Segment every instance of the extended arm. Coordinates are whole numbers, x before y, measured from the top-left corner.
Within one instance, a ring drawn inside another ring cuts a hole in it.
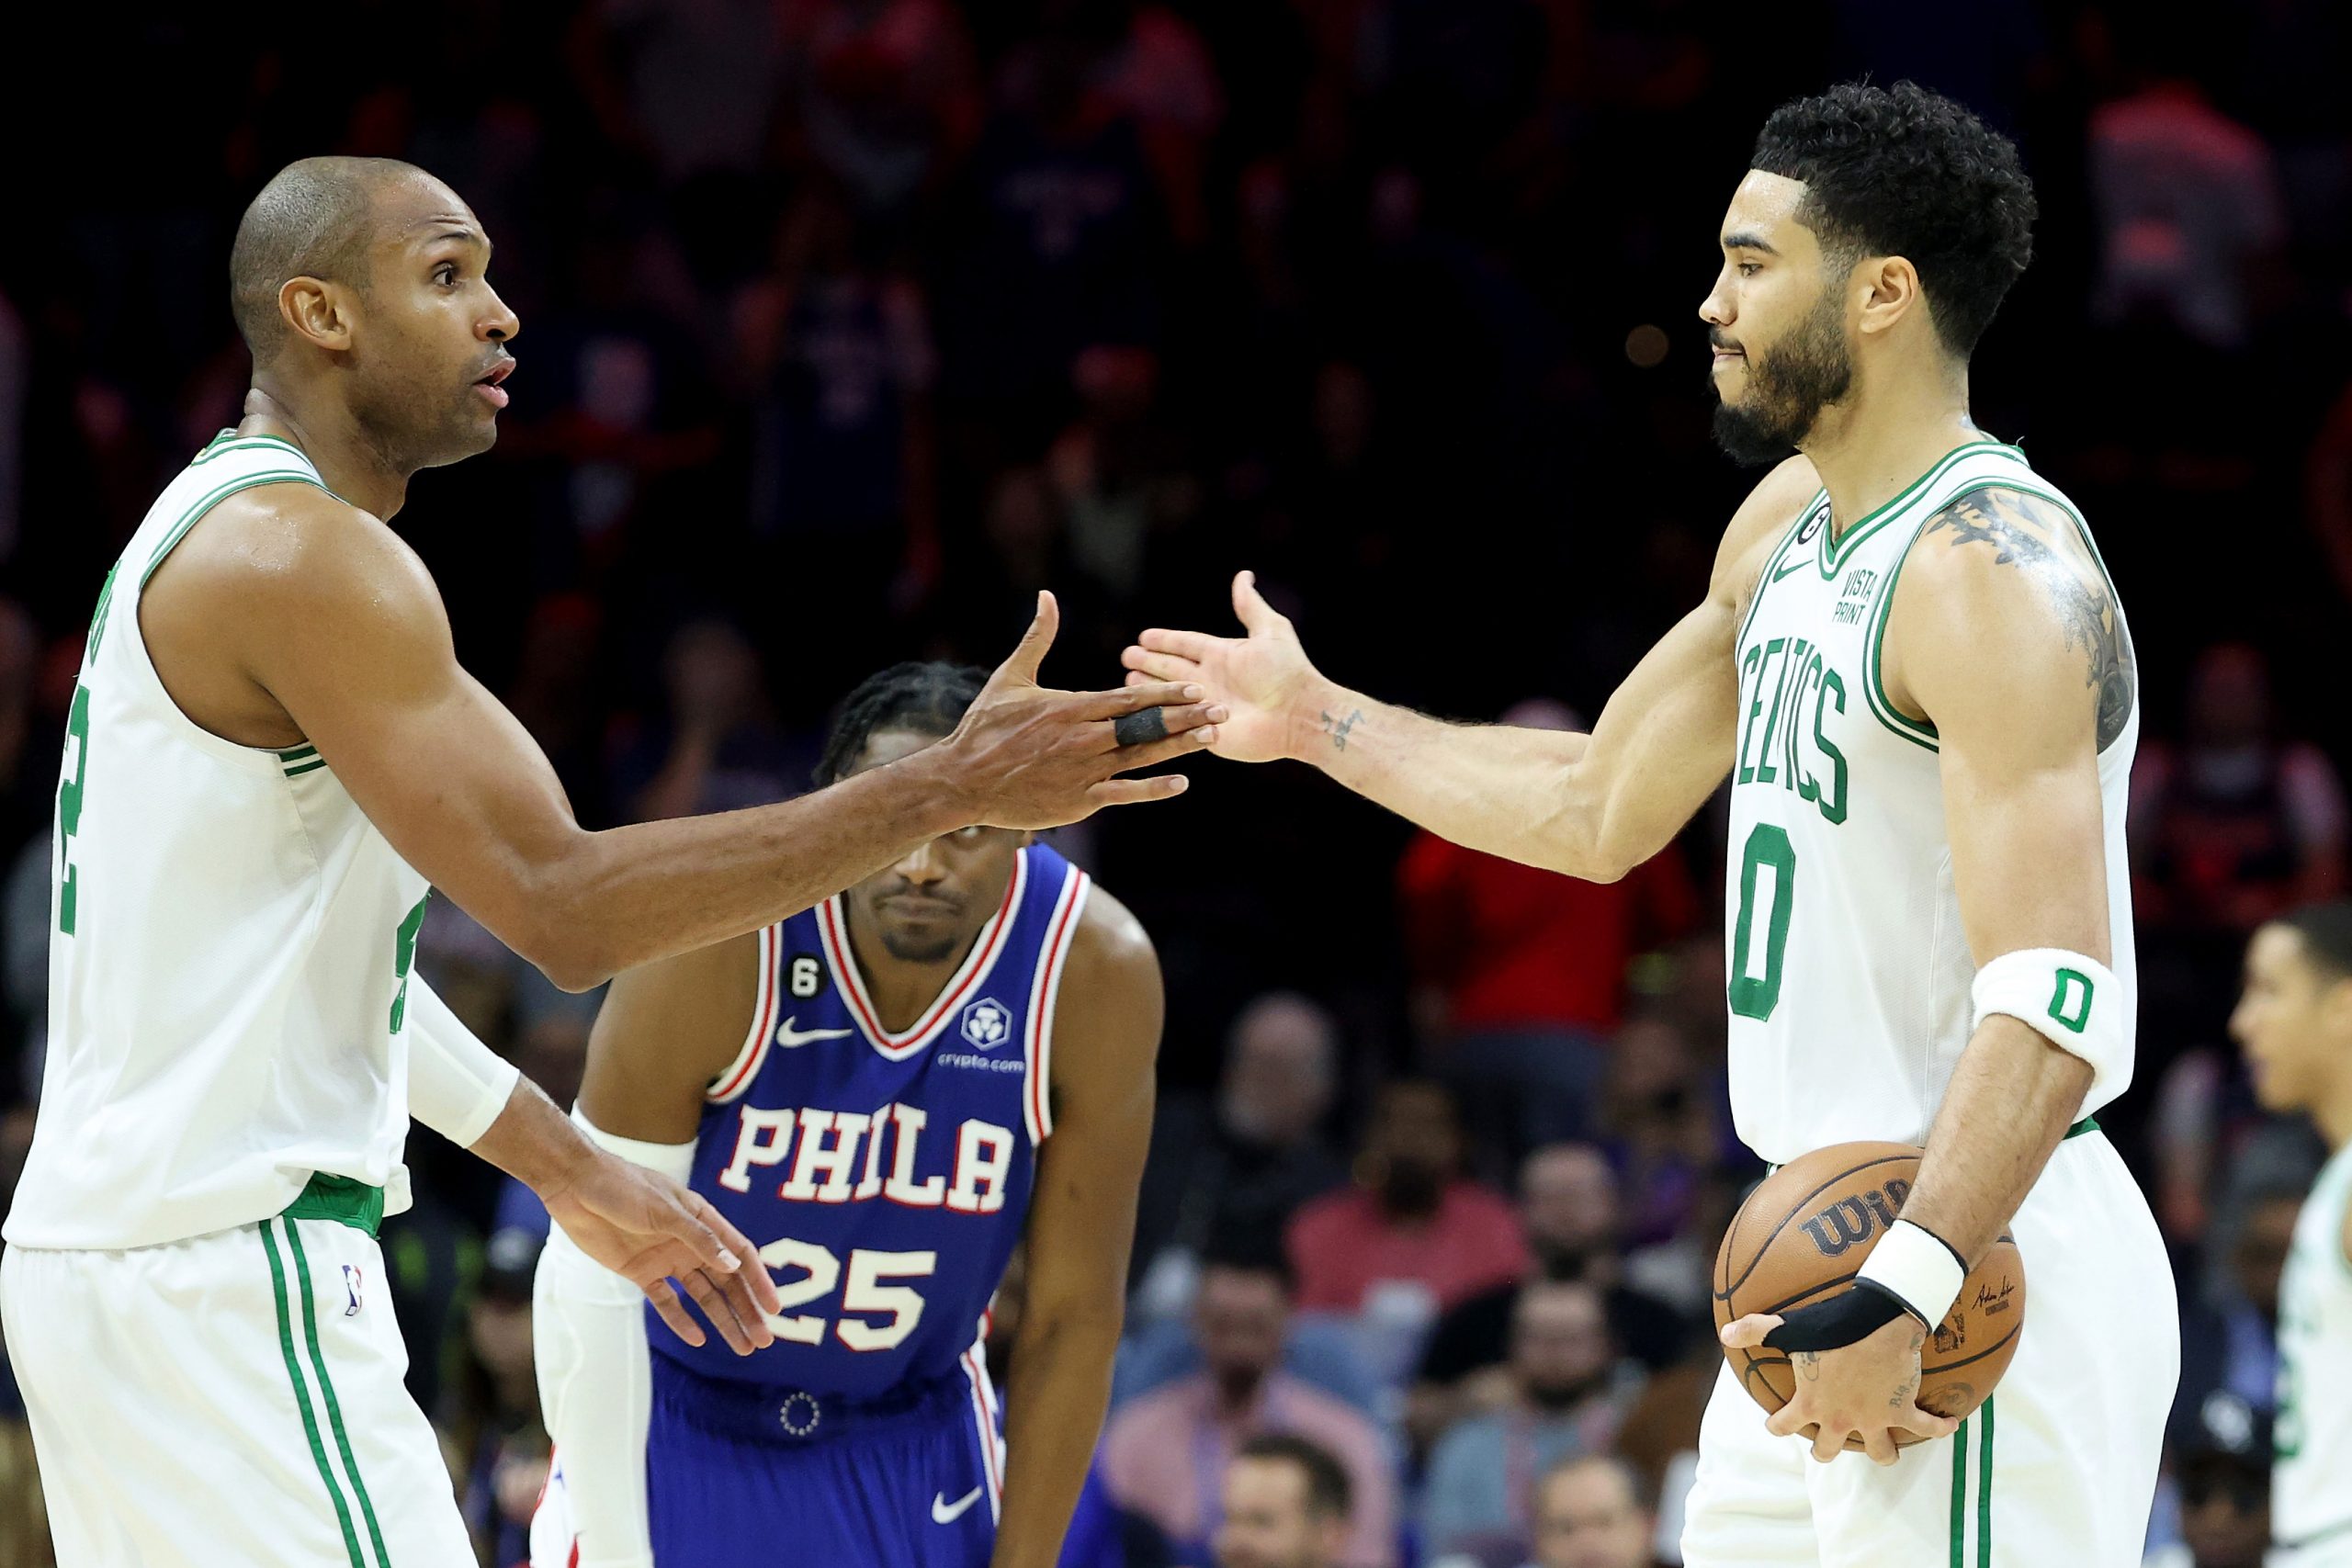
[[[1265,603],[1246,573],[1235,584],[1235,604],[1248,635],[1240,639],[1152,629],[1124,655],[1131,678],[1198,682],[1232,716],[1221,723],[1216,750],[1238,761],[1299,760],[1446,839],[1474,849],[1590,880],[1612,881],[1656,852],[1679,830],[1727,773],[1733,755],[1736,697],[1735,639],[1763,557],[1817,487],[1810,465],[1793,458],[1767,477],[1737,512],[1720,546],[1708,597],[1653,648],[1612,694],[1589,735],[1443,722],[1376,701],[1326,679],[1308,663],[1290,622]]]
[[[1207,714],[1201,705],[1167,707],[1169,739],[1119,750],[1109,719],[1134,707],[1187,702],[1180,686],[1078,696],[1039,689],[1034,677],[1057,626],[1051,597],[1041,596],[1038,618],[953,737],[924,752],[798,800],[737,813],[587,832],[574,819],[549,762],[514,717],[458,665],[442,602],[421,561],[381,523],[311,487],[282,485],[235,496],[160,572],[141,610],[166,683],[200,724],[209,716],[187,693],[248,689],[316,748],[374,824],[409,863],[560,986],[583,990],[619,970],[752,931],[854,883],[929,838],[976,821],[1035,829],[1078,818],[1104,805],[1168,796],[1182,788],[1181,776],[1124,781],[1113,775],[1195,750]]]
[[[1049,1069],[1055,1123],[1042,1152],[1028,1225],[1026,1291],[1013,1349],[1007,1412],[1009,1468],[993,1562],[997,1568],[1049,1568],[1056,1562],[1100,1431],[1110,1389],[1112,1362],[1122,1326],[1126,1268],[1143,1161],[1149,1138],[1163,1002],[1159,965],[1148,938],[1133,916],[1098,887],[1091,894],[1064,977]]]

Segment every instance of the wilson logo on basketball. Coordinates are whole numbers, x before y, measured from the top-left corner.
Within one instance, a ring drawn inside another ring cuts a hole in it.
[[[1892,1179],[1876,1190],[1843,1198],[1802,1223],[1802,1227],[1822,1257],[1835,1258],[1871,1238],[1878,1229],[1893,1225],[1911,1185],[1900,1179]]]

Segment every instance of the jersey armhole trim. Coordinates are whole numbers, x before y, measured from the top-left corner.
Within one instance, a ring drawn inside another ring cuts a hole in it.
[[[1774,570],[1786,557],[1806,521],[1826,498],[1827,491],[1824,489],[1817,491],[1797,513],[1785,531],[1782,539],[1762,565],[1747,608],[1739,624],[1733,647],[1735,660],[1738,658],[1738,650],[1755,619],[1766,590],[1774,580]]]
[[[1863,684],[1869,708],[1881,724],[1895,735],[1932,753],[1939,753],[1939,739],[1932,724],[1916,722],[1898,711],[1883,687],[1883,649],[1886,628],[1902,570],[1928,525],[1940,512],[1940,506],[1921,518],[1887,574],[1885,584],[1873,609],[1866,638],[1866,671]]]
[[[1027,1040],[1028,1072],[1023,1102],[1024,1121],[1033,1147],[1042,1145],[1051,1134],[1053,1125],[1050,1077],[1055,1017],[1061,982],[1076,929],[1092,883],[1085,872],[1071,866],[1049,922],[1044,957],[1034,979],[1029,1009]]]
[[[289,766],[281,749],[243,745],[216,734],[190,717],[165,686],[147,648],[141,618],[144,591],[152,576],[176,546],[218,503],[243,491],[265,485],[286,483],[308,484],[325,491],[323,484],[311,471],[274,468],[221,483],[185,508],[129,587],[130,645],[121,650],[133,681],[143,685],[147,698],[170,716],[179,738],[202,751],[245,769],[265,767],[282,775]],[[122,592],[119,581],[104,593],[108,625],[98,627],[85,662],[94,671],[103,649],[103,631],[111,628],[112,600]]]
[[[768,926],[758,932],[758,971],[750,1030],[732,1062],[711,1080],[704,1097],[708,1104],[727,1103],[741,1097],[757,1075],[774,1034],[774,1015],[777,1003],[777,957],[781,942],[781,926]]]

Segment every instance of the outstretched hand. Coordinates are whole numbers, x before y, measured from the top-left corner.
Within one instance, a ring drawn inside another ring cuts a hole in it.
[[[766,1316],[782,1312],[775,1287],[752,1244],[700,1196],[665,1177],[596,1149],[571,1182],[540,1193],[552,1218],[589,1257],[639,1287],[667,1325],[687,1345],[702,1346],[707,1337],[684,1310],[673,1281],[683,1285],[733,1351],[741,1356],[774,1343]]]
[[[1216,727],[1212,749],[1217,755],[1239,761],[1261,762],[1301,756],[1301,739],[1317,721],[1324,682],[1306,656],[1292,622],[1272,608],[1258,591],[1252,571],[1238,572],[1232,587],[1233,606],[1246,634],[1239,638],[1152,627],[1122,653],[1130,690],[1147,690],[1155,682],[1184,682],[1202,688],[1207,702],[1227,712]]]
[[[972,820],[990,826],[1039,830],[1080,820],[1103,807],[1169,798],[1183,791],[1188,781],[1180,773],[1128,780],[1116,775],[1190,754],[1214,744],[1226,710],[1190,681],[1148,682],[1103,692],[1069,693],[1041,686],[1038,670],[1058,629],[1058,607],[1051,592],[1040,592],[1035,618],[1012,653],[993,673],[953,735],[941,743],[956,766],[956,782],[970,797]],[[1118,716],[1158,707],[1166,738],[1122,748],[1113,725]]]

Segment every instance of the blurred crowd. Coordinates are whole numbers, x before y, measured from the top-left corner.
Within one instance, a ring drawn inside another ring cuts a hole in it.
[[[1862,73],[1951,92],[2018,140],[2042,197],[2036,261],[1976,359],[1975,412],[2084,505],[2134,617],[2147,716],[2132,816],[2144,998],[2137,1082],[2104,1122],[2148,1187],[2177,1256],[2188,1365],[2152,1550],[2175,1568],[2248,1568],[2259,1559],[2278,1266],[2316,1145],[2255,1111],[2224,1030],[2245,935],[2270,912],[2345,886],[2346,706],[2330,696],[2352,572],[2352,17],[2328,0],[2180,6],[2106,0],[1988,0],[1969,16],[1815,0],[1758,10],[1711,0],[456,0],[427,14],[357,0],[283,36],[177,7],[29,18],[0,75],[98,51],[136,146],[61,134],[28,81],[0,96],[25,243],[0,251],[0,1189],[28,1141],[42,1050],[49,839],[64,705],[99,580],[164,480],[237,412],[247,367],[226,311],[227,242],[244,200],[284,161],[324,150],[408,157],[447,179],[483,217],[523,332],[497,450],[416,482],[400,523],[444,585],[462,654],[544,746],[589,826],[732,807],[805,789],[829,707],[865,672],[904,657],[1001,658],[1043,586],[1065,607],[1049,680],[1113,684],[1117,649],[1148,624],[1224,625],[1228,573],[1250,566],[1336,677],[1452,716],[1582,724],[1645,647],[1693,602],[1745,477],[1710,451],[1698,303],[1715,270],[1714,229],[1763,115],[1776,101]],[[1724,1089],[1719,812],[1623,884],[1574,884],[1420,837],[1304,770],[1201,765],[1188,797],[1087,824],[1059,840],[1143,917],[1164,961],[1170,1021],[1114,1404],[1071,1547],[1071,1563],[1618,1568],[1668,1562],[1710,1376],[1705,1266],[1756,1162],[1730,1137]],[[529,1283],[545,1213],[420,1129],[415,1207],[384,1232],[418,1398],[437,1420],[487,1563],[513,1565],[547,1462],[530,1365]],[[442,900],[419,954],[442,996],[561,1100],[576,1087],[595,999],[559,994]],[[0,1562],[42,1562],[39,1503],[21,1424],[0,1421]]]

